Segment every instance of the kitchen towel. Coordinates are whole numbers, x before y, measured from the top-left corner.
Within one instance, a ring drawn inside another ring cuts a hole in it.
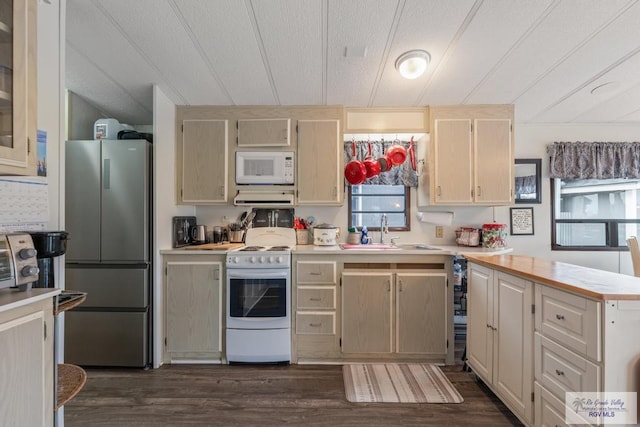
[[[430,364],[352,364],[343,366],[343,375],[347,400],[351,402],[384,402],[407,403],[463,403],[463,398],[437,366]]]
[[[447,226],[451,225],[453,220],[454,214],[453,212],[441,212],[431,211],[429,212],[418,212],[417,215],[419,221],[425,223],[430,223],[436,225]]]

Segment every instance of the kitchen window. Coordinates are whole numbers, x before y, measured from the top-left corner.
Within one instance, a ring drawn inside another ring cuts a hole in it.
[[[592,250],[596,251],[619,250],[626,248],[626,239],[630,236],[640,236],[640,179],[563,179],[557,178],[551,180],[552,215],[552,250]]]
[[[364,226],[373,231],[380,231],[381,214],[386,214],[388,219],[389,230],[394,231],[410,231],[410,225],[409,220],[410,214],[410,195],[409,187],[402,185],[355,185],[349,187],[348,207],[349,209],[349,227],[356,227],[360,229]]]

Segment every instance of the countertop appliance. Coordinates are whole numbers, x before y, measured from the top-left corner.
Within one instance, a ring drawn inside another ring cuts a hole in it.
[[[291,249],[296,243],[295,230],[291,228],[264,227],[248,229],[245,241],[246,246],[226,254],[226,292],[226,357],[228,362],[265,363],[290,362],[291,358]]]
[[[55,288],[55,275],[54,258],[65,254],[69,236],[66,231],[27,231],[33,241],[33,245],[37,252],[37,262],[39,270],[39,280],[32,286],[40,288]]]
[[[320,224],[313,227],[314,245],[319,246],[334,246],[338,244],[339,228],[333,225],[327,224]]]
[[[255,214],[252,223],[252,227],[272,227],[293,228],[294,224],[294,208],[253,208],[252,210]]]
[[[152,237],[152,224],[151,220],[152,192],[151,144],[145,140],[88,140],[66,142],[66,227],[71,237],[66,256],[66,288],[87,293],[86,302],[74,309],[66,312],[65,327],[65,361],[79,365],[144,367],[151,364],[151,303],[152,299],[150,250]]]
[[[0,288],[17,287],[21,290],[26,290],[30,288],[32,284],[38,280],[39,269],[37,263],[36,252],[30,235],[25,233],[13,233],[9,234],[0,234]]]
[[[236,184],[259,185],[294,185],[294,163],[295,153],[291,151],[236,151]]]
[[[186,246],[190,245],[194,243],[191,237],[191,232],[192,228],[196,226],[196,216],[179,216],[172,218],[173,240],[173,246],[174,248]]]

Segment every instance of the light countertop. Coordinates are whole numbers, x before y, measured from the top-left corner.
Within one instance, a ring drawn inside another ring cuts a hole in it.
[[[516,255],[484,256],[476,254],[466,257],[470,261],[491,268],[506,272],[544,284],[574,292],[592,298],[604,300],[640,300],[640,278],[586,267],[529,256]]]
[[[292,252],[294,254],[363,254],[376,255],[387,254],[430,255],[455,255],[464,256],[468,254],[498,255],[513,252],[512,248],[502,248],[498,249],[490,248],[457,246],[453,245],[428,245],[428,249],[422,249],[417,247],[418,244],[401,244],[398,249],[373,249],[364,247],[353,249],[342,249],[340,245],[330,246],[300,245],[295,246]],[[224,245],[205,245],[166,249],[160,250],[161,254],[183,255],[187,254],[198,255],[209,254],[214,255],[225,254],[229,251],[234,250],[242,246],[242,244],[226,244]]]
[[[4,289],[0,289],[0,312],[8,311],[23,306],[42,300],[48,299],[48,298],[52,299],[52,307],[53,305],[53,297],[61,293],[61,290],[57,288],[35,288],[25,291],[21,291],[15,288],[6,288]]]

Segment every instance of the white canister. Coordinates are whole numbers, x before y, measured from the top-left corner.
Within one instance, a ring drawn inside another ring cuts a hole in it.
[[[338,244],[339,231],[338,227],[328,224],[322,224],[314,226],[313,230],[314,240],[314,245],[325,246],[334,246]]]

